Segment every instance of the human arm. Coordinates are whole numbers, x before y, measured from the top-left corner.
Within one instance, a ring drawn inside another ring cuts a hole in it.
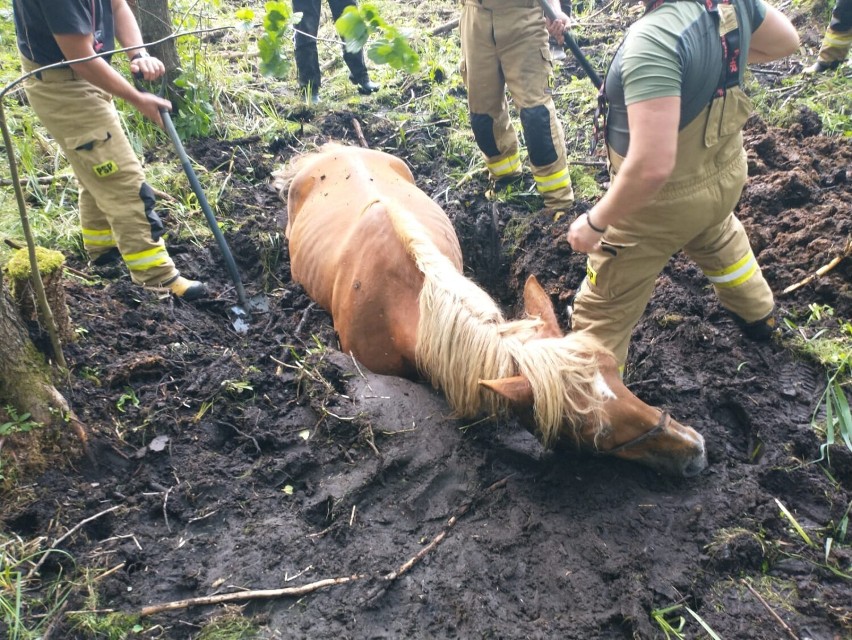
[[[162,127],[162,120],[159,108],[171,109],[171,103],[153,94],[139,91],[101,57],[70,65],[79,76],[108,93],[129,102],[145,116]],[[55,39],[65,58],[70,60],[95,56],[92,34],[54,34]]]
[[[603,229],[631,215],[648,204],[666,183],[674,170],[676,160],[681,97],[674,96],[649,99],[628,105],[627,109],[630,135],[630,144],[625,158],[608,191],[589,212],[577,218],[570,226],[568,240],[574,251],[587,253],[599,247],[602,234],[593,229],[589,221],[597,228]]]
[[[150,93],[139,91],[101,57],[70,65],[78,75],[92,84],[112,95],[130,103],[145,116],[162,127],[160,108],[171,109],[170,102]],[[93,33],[71,32],[60,33],[54,32],[53,36],[66,61],[96,56]],[[122,4],[130,15],[120,13],[115,24],[121,43],[128,42],[130,46],[141,43],[141,37],[136,26],[136,41],[132,34],[128,36],[127,23],[129,18],[135,26],[135,20],[124,0],[113,0],[113,6],[117,8]]]
[[[141,73],[145,81],[152,81],[161,77],[165,72],[165,66],[159,59],[150,56],[144,47],[142,35],[135,17],[126,0],[111,0],[116,37],[123,48],[138,46],[138,48],[130,49],[126,53],[131,62],[130,69],[134,75]]]
[[[766,14],[764,20],[752,35],[748,53],[748,63],[755,63],[769,62],[790,55],[799,49],[799,37],[795,28],[785,15],[770,5],[766,4]]]

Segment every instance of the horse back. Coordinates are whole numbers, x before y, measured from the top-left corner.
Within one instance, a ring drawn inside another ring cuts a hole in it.
[[[335,146],[308,159],[296,173],[288,193],[288,219],[287,230],[293,279],[303,285],[309,295],[331,314],[344,352],[350,352],[370,370],[378,373],[416,377],[414,353],[418,318],[418,298],[423,281],[423,277],[391,222],[389,208],[396,214],[414,218],[420,224],[437,248],[461,270],[461,253],[453,227],[443,210],[414,184],[413,176],[404,162],[385,153],[352,147]]]

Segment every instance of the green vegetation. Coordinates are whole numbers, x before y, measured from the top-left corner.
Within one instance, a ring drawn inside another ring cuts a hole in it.
[[[824,440],[819,461],[825,460],[830,463],[830,449],[839,439],[852,451],[852,417],[846,391],[852,384],[852,320],[834,317],[834,309],[825,305],[809,304],[807,312],[785,318],[784,322],[793,334],[791,347],[826,368],[827,384],[817,404],[817,409],[812,418],[813,427],[824,434]],[[825,417],[820,419],[820,413]]]

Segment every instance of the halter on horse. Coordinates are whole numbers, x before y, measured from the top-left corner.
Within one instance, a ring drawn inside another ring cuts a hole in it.
[[[480,412],[514,411],[549,446],[563,440],[588,449],[639,462],[664,472],[687,476],[698,474],[706,465],[702,436],[639,400],[622,384],[613,357],[593,339],[581,334],[561,334],[550,299],[533,276],[523,290],[527,319],[506,322],[494,301],[462,273],[461,253],[453,227],[443,210],[415,186],[413,176],[404,162],[386,153],[328,144],[318,152],[300,157],[289,171],[275,176],[282,196],[289,180],[287,230],[293,279],[303,285],[310,296],[331,313],[343,350],[349,352],[373,372],[415,378],[422,375],[442,390],[458,416],[473,416]]]

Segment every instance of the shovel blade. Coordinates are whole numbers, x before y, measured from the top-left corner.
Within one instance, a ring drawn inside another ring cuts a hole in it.
[[[249,328],[250,315],[248,311],[239,305],[235,305],[228,310],[228,316],[236,332],[242,334],[247,333]]]

